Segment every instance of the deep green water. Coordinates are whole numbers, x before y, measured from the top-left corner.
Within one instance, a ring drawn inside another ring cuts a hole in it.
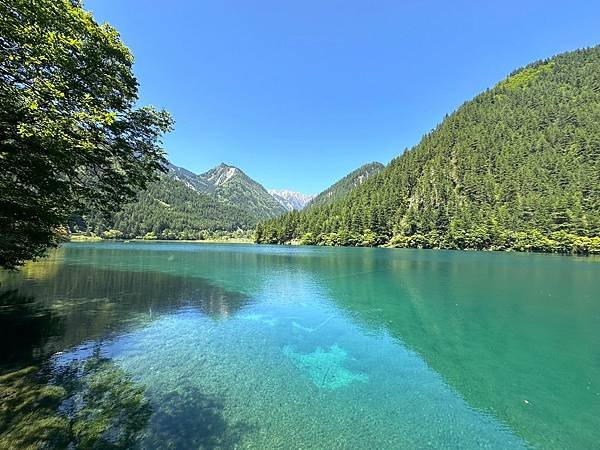
[[[2,297],[0,316],[0,365],[3,373],[31,365],[41,368],[40,379],[49,384],[59,384],[61,370],[80,360],[100,356],[142,391],[151,411],[135,424],[135,440],[142,448],[337,448],[358,449],[441,448],[496,448],[587,449],[600,448],[600,259],[544,255],[410,250],[159,243],[67,244],[46,260],[27,267],[19,274],[1,274],[2,290],[18,289]]]

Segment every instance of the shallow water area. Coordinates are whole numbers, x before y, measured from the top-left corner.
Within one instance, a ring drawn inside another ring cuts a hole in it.
[[[65,431],[71,441],[82,439],[77,430],[92,428],[94,418],[86,411],[86,402],[107,413],[96,439],[150,448],[594,448],[600,440],[600,260],[557,256],[443,251],[166,243],[102,243],[65,245],[47,259],[27,266],[18,274],[1,274],[3,296],[1,368],[5,375],[28,366],[37,368],[37,384],[65,389],[52,413],[76,423]],[[98,397],[93,389],[105,382],[111,395]]]

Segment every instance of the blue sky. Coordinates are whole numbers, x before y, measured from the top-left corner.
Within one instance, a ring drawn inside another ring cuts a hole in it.
[[[399,1],[303,0],[299,1],[87,0],[85,4],[99,22],[108,22],[117,28],[137,59],[134,69],[140,83],[140,104],[151,104],[170,110],[176,121],[176,130],[164,139],[171,162],[200,173],[222,162],[235,165],[268,188],[285,188],[315,194],[363,163],[377,161],[385,163],[416,143],[459,105],[494,84],[519,67],[557,53],[600,43],[600,2],[596,1]]]

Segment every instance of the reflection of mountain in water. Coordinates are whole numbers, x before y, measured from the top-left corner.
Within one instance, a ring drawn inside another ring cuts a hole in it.
[[[237,292],[226,290],[201,278],[177,276],[155,272],[135,272],[110,270],[84,266],[64,265],[54,276],[36,280],[21,280],[17,274],[4,276],[3,288],[7,290],[0,294],[0,367],[20,361],[29,363],[51,353],[78,345],[85,341],[101,339],[112,333],[149,321],[163,314],[173,312],[183,307],[198,308],[205,314],[213,318],[225,317],[235,312],[245,304],[246,296]],[[9,287],[19,286],[18,291]]]

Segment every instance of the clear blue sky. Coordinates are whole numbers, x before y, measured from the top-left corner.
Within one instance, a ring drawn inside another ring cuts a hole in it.
[[[136,57],[135,72],[140,83],[141,104],[152,104],[170,110],[176,121],[176,130],[164,139],[171,162],[199,173],[221,162],[238,166],[268,188],[286,188],[315,194],[363,163],[375,160],[385,163],[413,145],[457,106],[494,84],[520,66],[557,53],[600,43],[600,1],[537,1],[464,1],[238,0],[185,1],[133,0],[86,0],[85,8],[92,10],[97,20],[115,25]]]

